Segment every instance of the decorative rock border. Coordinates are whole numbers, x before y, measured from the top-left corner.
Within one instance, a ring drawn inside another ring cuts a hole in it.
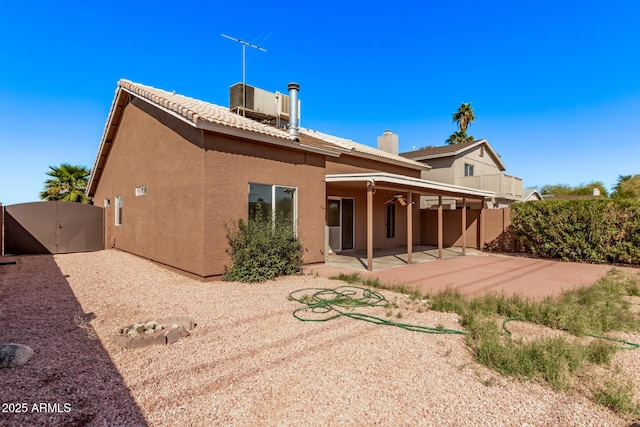
[[[135,323],[127,326],[121,329],[115,337],[116,344],[126,348],[138,348],[156,345],[172,344],[181,338],[189,336],[191,330],[195,328],[196,324],[191,318],[183,317],[174,317]]]

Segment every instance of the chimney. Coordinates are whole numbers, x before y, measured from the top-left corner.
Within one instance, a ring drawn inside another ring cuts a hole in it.
[[[378,137],[377,140],[378,149],[389,153],[397,155],[398,153],[398,135],[389,130],[384,130],[383,135]]]
[[[601,194],[599,189],[597,187],[593,189],[593,193],[592,193],[594,197],[600,197]]]
[[[289,127],[288,132],[293,135],[299,135],[298,110],[298,100],[299,84],[292,82],[288,84],[289,98]]]

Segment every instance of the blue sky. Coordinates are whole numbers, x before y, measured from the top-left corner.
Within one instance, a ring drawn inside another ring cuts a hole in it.
[[[241,46],[220,36],[221,32],[267,48],[267,53],[247,49],[247,83],[273,92],[285,91],[290,80],[301,84],[301,125],[374,146],[377,138],[386,128],[399,134],[401,152],[429,145],[440,145],[456,129],[450,117],[462,102],[471,102],[477,117],[467,131],[477,138],[487,138],[507,167],[507,173],[524,178],[525,187],[562,183],[576,185],[598,179],[610,188],[621,174],[640,174],[640,138],[636,127],[640,106],[640,31],[637,25],[640,7],[639,1],[493,1],[349,3],[328,0],[304,7],[303,2],[215,2],[195,0],[187,3],[159,1],[54,2],[5,0],[0,12],[0,202],[6,205],[37,200],[49,166],[67,162],[92,167],[118,79],[123,78],[227,106],[229,86],[241,80]]]

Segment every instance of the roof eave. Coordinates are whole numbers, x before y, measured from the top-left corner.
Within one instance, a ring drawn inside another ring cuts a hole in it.
[[[495,151],[486,139],[481,139],[476,141],[472,144],[463,148],[458,150],[445,153],[441,153],[424,155],[413,157],[406,157],[412,160],[418,161],[434,159],[447,157],[456,156],[467,150],[477,147],[482,144],[486,145],[500,170],[505,172],[506,167],[500,159]]]
[[[416,164],[404,161],[377,156],[372,154],[366,153],[359,151],[354,150],[356,149],[351,149],[348,154],[358,157],[374,160],[385,163],[388,163],[417,170],[423,170],[427,171],[432,169],[431,165],[415,162]]]
[[[324,175],[326,183],[337,182],[355,182],[378,181],[401,185],[417,187],[435,192],[450,193],[459,197],[473,196],[483,199],[496,197],[496,193],[491,191],[482,190],[450,184],[393,174],[380,172],[374,173],[335,174]]]
[[[199,120],[197,124],[198,128],[216,133],[249,140],[300,150],[307,151],[319,154],[335,157],[339,157],[340,153],[330,150],[303,144],[293,139],[286,139],[262,134],[249,130],[232,128],[224,125],[203,120]]]
[[[120,117],[115,114],[122,98],[123,88],[118,86],[115,92],[114,98],[111,105],[108,116],[107,121],[105,125],[96,157],[94,161],[94,165],[91,171],[85,191],[85,194],[91,198],[95,192],[95,185],[97,185],[96,176],[97,173],[101,175],[102,170],[99,166],[101,157],[108,157],[105,152],[107,144],[111,144],[107,140],[109,131],[113,125],[117,127],[118,123],[114,123],[114,118],[119,119]],[[97,177],[98,182],[100,177],[100,176]]]

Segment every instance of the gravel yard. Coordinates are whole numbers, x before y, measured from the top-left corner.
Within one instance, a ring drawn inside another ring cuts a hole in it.
[[[462,335],[431,335],[344,318],[322,323],[299,322],[291,314],[300,304],[287,298],[290,292],[304,287],[337,287],[344,283],[313,276],[286,277],[262,285],[219,282],[201,283],[166,270],[140,258],[114,250],[89,253],[11,258],[18,264],[0,266],[0,343],[22,343],[35,349],[35,356],[23,367],[0,370],[0,401],[3,405],[0,425],[92,426],[115,425],[191,426],[324,425],[581,426],[623,426],[632,424],[574,391],[559,393],[543,385],[504,378],[474,362]],[[192,317],[198,325],[190,336],[170,345],[125,350],[112,339],[119,329],[134,322],[175,316]],[[392,314],[402,311],[401,322],[458,329],[457,315],[405,309],[406,297],[382,290],[387,299],[398,303]],[[615,360],[640,386],[640,351],[620,351]],[[381,307],[366,310],[368,314],[386,317],[390,311]],[[513,323],[513,333],[528,333],[527,325]],[[12,404],[25,404],[26,412],[16,413]],[[640,335],[625,337],[638,343]]]

